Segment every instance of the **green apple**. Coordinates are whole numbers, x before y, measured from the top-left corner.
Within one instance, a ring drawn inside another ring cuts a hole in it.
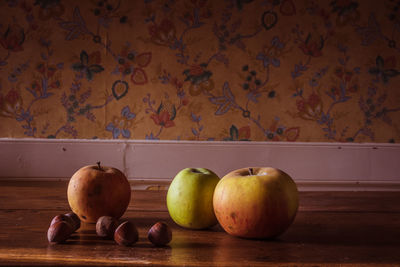
[[[203,168],[185,168],[178,173],[170,184],[167,194],[167,207],[170,215],[174,222],[183,227],[191,229],[202,229],[210,227],[218,223],[214,213],[213,206],[213,198],[214,190],[220,179],[215,173],[210,170]]]

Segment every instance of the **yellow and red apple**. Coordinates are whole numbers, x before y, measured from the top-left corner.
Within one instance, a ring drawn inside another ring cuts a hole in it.
[[[215,213],[219,223],[226,232],[234,236],[259,239],[273,238],[279,236],[291,225],[295,218],[298,208],[298,192],[296,184],[290,176],[281,170],[275,168],[267,167],[262,168],[254,167],[252,168],[244,168],[233,171],[227,174],[220,180],[215,189],[213,199],[213,205]]]

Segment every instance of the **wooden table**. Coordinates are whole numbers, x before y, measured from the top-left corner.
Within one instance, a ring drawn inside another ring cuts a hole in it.
[[[139,242],[131,247],[118,246],[112,240],[103,240],[95,235],[94,224],[85,224],[64,244],[52,245],[48,243],[46,234],[50,221],[55,215],[69,211],[66,195],[67,182],[20,182],[0,181],[0,265],[122,265],[201,266],[317,266],[321,265],[340,266],[366,265],[377,266],[400,266],[400,192],[304,192],[300,194],[300,209],[292,227],[278,239],[267,241],[239,239],[228,235],[218,225],[211,230],[194,231],[183,229],[175,225],[169,217],[165,204],[166,191],[145,190],[133,191],[131,203],[124,217],[133,220],[139,229]],[[147,231],[151,225],[160,220],[166,221],[173,229],[173,239],[169,246],[161,248],[152,246],[147,239]]]

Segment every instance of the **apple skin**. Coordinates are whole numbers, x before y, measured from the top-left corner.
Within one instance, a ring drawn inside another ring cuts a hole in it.
[[[269,239],[274,238],[280,235],[291,225],[295,218],[298,208],[299,203],[297,186],[290,176],[284,172],[278,169],[270,167],[252,167],[235,170],[225,175],[220,181],[216,187],[214,192],[213,203],[215,214],[221,226],[228,234],[239,237],[258,239]]]
[[[95,223],[100,216],[110,216],[118,219],[124,214],[129,204],[131,197],[131,190],[130,185],[125,175],[119,170],[113,167],[101,166],[98,162],[98,165],[91,165],[83,167],[74,173],[69,182],[67,192],[68,201],[72,211],[78,215],[82,221],[90,223]]]
[[[169,213],[171,217],[179,226],[190,229],[204,229],[212,226],[218,223],[213,210],[213,196],[215,187],[220,179],[215,173],[210,170],[203,168],[185,168],[178,173],[174,178],[169,187],[166,200]]]

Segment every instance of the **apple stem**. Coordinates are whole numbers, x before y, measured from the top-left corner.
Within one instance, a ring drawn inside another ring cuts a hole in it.
[[[190,171],[194,173],[202,173],[198,170],[199,169],[193,168],[192,167]]]
[[[253,175],[253,168],[249,168],[249,174],[252,175]]]
[[[99,170],[102,170],[100,163],[102,162],[98,161],[97,164]]]

